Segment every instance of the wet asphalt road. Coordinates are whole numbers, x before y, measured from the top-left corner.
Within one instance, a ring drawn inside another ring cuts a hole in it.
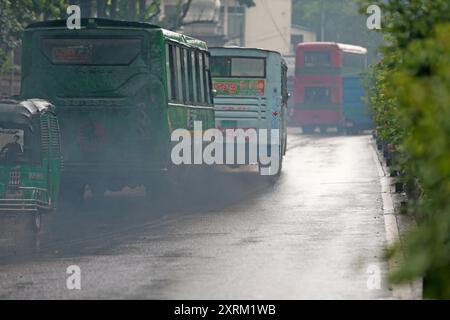
[[[304,136],[291,129],[282,177],[273,185],[260,178],[254,169],[198,172],[185,190],[178,190],[176,197],[157,196],[149,202],[138,196],[141,190],[135,190],[128,195],[109,197],[100,201],[87,202],[81,209],[64,204],[59,212],[45,218],[43,231],[36,238],[27,236],[13,218],[2,217],[0,243],[0,299],[51,299],[133,299],[390,299],[393,292],[384,284],[388,266],[383,260],[385,235],[379,179],[371,149],[370,136]],[[81,269],[81,290],[68,290],[66,286],[66,267],[77,264]],[[369,270],[380,270],[382,282],[380,289],[368,289]]]

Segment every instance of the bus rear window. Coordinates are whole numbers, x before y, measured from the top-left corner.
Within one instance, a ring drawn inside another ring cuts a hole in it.
[[[305,51],[304,56],[304,66],[307,67],[327,67],[331,66],[331,59],[330,54],[329,52],[321,51]]]
[[[265,78],[265,67],[266,63],[264,58],[257,58],[235,57],[224,57],[216,56],[212,58],[211,63],[212,77],[231,77],[254,78]]]
[[[46,57],[54,64],[99,65],[130,65],[142,51],[142,42],[140,38],[44,38],[42,41],[42,50]]]

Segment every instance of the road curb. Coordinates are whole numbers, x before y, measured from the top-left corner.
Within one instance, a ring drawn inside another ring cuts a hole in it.
[[[395,191],[393,187],[395,183],[394,179],[389,176],[382,156],[378,151],[375,140],[370,138],[372,154],[374,161],[376,165],[380,181],[381,187],[382,205],[386,238],[387,246],[391,247],[399,242],[401,248],[402,246],[401,242],[402,230],[407,229],[408,225],[404,226],[405,222],[401,222],[399,218],[401,215],[397,213],[395,202],[393,198]],[[397,299],[415,300],[422,299],[423,296],[422,279],[418,279],[414,282],[400,285],[393,285],[393,297]],[[389,266],[389,273],[392,273],[398,269],[402,259],[391,259],[388,264]],[[414,222],[412,220],[409,224]]]

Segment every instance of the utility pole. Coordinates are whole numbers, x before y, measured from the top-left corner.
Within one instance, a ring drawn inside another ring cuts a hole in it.
[[[325,41],[325,15],[324,4],[324,0],[321,0],[320,5],[320,12],[321,18],[320,16],[321,26],[321,36],[320,38],[322,42]]]

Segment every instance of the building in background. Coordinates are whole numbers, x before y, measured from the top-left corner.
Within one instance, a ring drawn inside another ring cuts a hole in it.
[[[291,38],[292,4],[292,0],[255,0],[256,7],[246,8],[245,21],[245,28],[244,45],[250,47],[254,47],[267,49],[277,51],[285,55],[290,53],[291,49]]]
[[[201,39],[207,41],[210,46],[216,46],[231,45],[253,47],[273,50],[286,54],[291,53],[291,28],[292,0],[254,0],[256,6],[248,8],[240,4],[235,0],[194,0],[184,22],[181,32]],[[162,17],[175,11],[178,0],[161,0]]]
[[[220,25],[220,20],[221,0],[194,0],[191,5],[183,21],[183,25],[179,31],[185,34],[190,35],[208,42],[211,45],[219,45],[225,42],[225,35]],[[169,16],[177,11],[178,0],[161,0],[161,14],[160,18],[164,18],[165,16]]]
[[[316,42],[317,40],[317,33],[312,30],[303,26],[297,25],[292,25],[291,32],[291,54],[295,55],[295,51],[296,47],[299,43],[308,42]]]

